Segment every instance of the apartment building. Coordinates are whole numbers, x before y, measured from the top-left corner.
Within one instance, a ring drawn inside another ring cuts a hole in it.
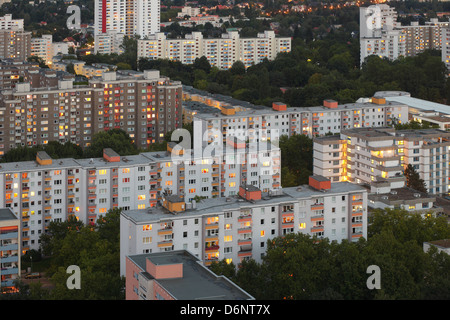
[[[448,70],[450,70],[450,28],[445,28],[441,31],[443,32],[441,44],[441,54],[442,60],[445,64]]]
[[[403,173],[406,166],[411,164],[419,174],[425,183],[428,193],[438,195],[450,192],[448,163],[450,140],[449,142],[450,132],[438,129],[408,130],[396,130],[392,128],[353,128],[355,129],[344,130],[338,135],[330,137],[322,137],[314,139],[314,153],[313,170],[314,174],[320,174],[334,181],[348,181],[358,184],[370,185],[376,182],[388,182],[391,188],[398,188],[404,186],[405,180]]]
[[[24,27],[24,20],[22,19],[14,19],[12,18],[12,14],[5,14],[4,16],[0,17],[0,30],[9,30],[15,28],[19,29],[23,29]]]
[[[69,46],[67,42],[53,42],[53,36],[49,34],[31,38],[31,55],[36,56],[42,59],[47,65],[52,65],[53,57],[59,54],[68,54],[68,50]]]
[[[126,256],[138,254],[156,253],[177,250],[189,250],[207,266],[213,262],[224,259],[237,265],[243,260],[252,258],[260,263],[266,251],[267,241],[272,238],[298,232],[337,241],[347,240],[354,241],[367,235],[367,189],[347,182],[332,183],[323,177],[312,176],[308,185],[294,187],[266,193],[253,186],[241,185],[239,195],[202,200],[194,203],[185,203],[185,199],[177,194],[164,198],[162,207],[153,208],[144,214],[135,210],[122,211],[120,224],[121,274],[125,275]]]
[[[224,276],[218,276],[211,271],[202,264],[201,260],[185,250],[165,252],[158,253],[133,255],[126,257],[126,300],[210,300],[224,299],[227,300],[254,300],[254,298]],[[195,290],[192,290],[192,286],[195,282]]]
[[[20,257],[21,251],[21,235],[22,231],[20,221],[14,214],[10,208],[1,208],[0,211],[0,294],[3,292],[10,292],[16,290],[14,281],[20,278],[21,274],[21,261]]]
[[[404,25],[400,27],[404,30],[405,36],[405,56],[413,56],[428,49],[441,50],[443,41],[445,38],[444,34],[444,30],[447,30],[450,24],[450,21],[439,21],[436,17],[429,20],[431,21],[426,21],[424,25],[421,25],[417,22],[411,22],[410,25]]]
[[[371,55],[376,55],[394,60],[402,56],[414,56],[428,49],[440,50],[444,48],[447,30],[450,24],[450,21],[440,21],[436,18],[431,19],[420,26],[418,22],[411,22],[410,25],[402,25],[397,22],[397,14],[394,9],[385,4],[378,4],[360,8],[360,64],[362,65],[367,57]],[[444,51],[441,58],[444,61],[448,60]]]
[[[100,131],[118,128],[125,130],[130,136],[137,146],[144,148],[152,143],[163,141],[165,133],[180,127],[182,111],[181,100],[181,83],[159,75],[159,71],[149,70],[142,72],[124,71],[106,72],[100,77],[91,78],[88,85],[73,85],[73,80],[57,80],[57,85],[52,86],[34,87],[29,82],[19,83],[13,89],[0,92],[0,126],[0,155],[17,145],[26,146],[45,144],[53,140],[64,142],[69,141],[84,147],[89,146],[94,134]]]
[[[31,56],[31,32],[27,32],[22,29],[13,28],[13,29],[4,30],[0,29],[0,59],[8,59],[8,58],[21,60],[23,61]]]
[[[221,113],[202,113],[198,112],[193,116],[196,140],[201,139],[205,145],[212,141],[203,139],[208,131],[217,136],[221,136],[225,139],[230,136],[236,136],[240,139],[255,142],[262,141],[284,135],[303,134],[312,138],[325,135],[330,133],[335,134],[349,128],[380,127],[387,126],[397,123],[408,123],[408,106],[400,103],[388,102],[384,99],[375,97],[369,99],[363,98],[354,103],[340,105],[336,100],[325,100],[322,106],[299,108],[288,108],[284,103],[274,103],[271,109],[257,107],[252,109],[248,108],[244,111],[238,111],[234,108],[222,108]]]
[[[94,5],[94,24],[95,52],[102,53],[118,53],[121,49],[119,45],[124,36],[131,37],[138,35],[142,38],[151,35],[155,34],[160,31],[160,2],[148,0],[139,1],[135,0],[95,0]]]
[[[23,250],[39,249],[39,236],[45,231],[51,221],[65,221],[70,214],[86,224],[95,222],[98,216],[106,214],[109,209],[118,208],[144,211],[149,208],[157,207],[165,195],[183,194],[187,202],[192,202],[194,199],[231,196],[237,194],[240,186],[243,182],[268,191],[277,190],[280,186],[280,152],[278,148],[267,150],[253,150],[248,147],[231,149],[221,153],[215,152],[211,155],[204,153],[197,157],[191,152],[186,151],[181,158],[171,151],[143,153],[131,156],[121,157],[112,150],[105,148],[103,158],[81,159],[63,159],[53,160],[44,152],[38,152],[36,161],[30,161],[11,163],[3,163],[0,167],[0,207],[11,208],[20,220],[23,230]]]
[[[23,19],[12,19],[12,14],[7,14],[7,15],[0,17],[0,59],[16,59],[24,61],[31,55],[31,32],[24,31],[23,24]]]
[[[123,33],[119,33],[116,31],[113,30],[95,35],[94,49],[94,53],[107,54],[122,54],[124,49],[120,46],[124,43],[123,42],[125,36]]]
[[[158,33],[138,40],[138,58],[157,59],[167,59],[181,62],[184,64],[190,64],[194,63],[195,59],[205,56],[211,65],[223,69],[228,69],[237,61],[242,61],[246,67],[262,62],[265,59],[271,60],[275,59],[276,55],[281,52],[290,52],[291,48],[291,38],[287,37],[276,37],[274,31],[269,30],[259,34],[254,38],[241,38],[237,31],[229,31],[223,34],[221,38],[203,38],[202,32],[196,32],[186,35],[184,39],[168,39],[164,33]]]
[[[37,70],[39,69],[38,63],[32,62],[26,62],[13,59],[3,59],[0,62],[0,90],[13,89],[19,81],[25,76],[26,71]]]

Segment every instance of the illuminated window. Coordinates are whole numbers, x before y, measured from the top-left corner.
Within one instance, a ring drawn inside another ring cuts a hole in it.
[[[144,195],[138,195],[138,200],[145,200],[146,196]]]
[[[105,208],[100,208],[99,211],[99,213],[106,213],[107,211],[107,209]]]
[[[226,236],[224,236],[224,242],[231,242],[232,240],[232,236],[230,235]]]
[[[128,168],[123,168],[122,171],[124,173],[129,173],[130,171],[130,169]]]
[[[209,171],[209,169],[207,168],[203,169],[202,168],[202,173],[208,173]]]
[[[105,175],[107,171],[105,170],[99,170],[99,175]]]
[[[150,224],[146,224],[148,225],[143,225],[143,231],[151,231],[152,229],[152,225]]]
[[[139,204],[138,207],[138,209],[145,209],[145,204]]]
[[[209,217],[208,219],[207,217],[207,222],[205,223],[210,224],[218,223],[219,219],[219,217]]]
[[[263,229],[260,233],[260,236],[263,237],[265,236],[265,232]]]
[[[306,227],[306,223],[300,223],[299,225],[299,229],[305,229]]]

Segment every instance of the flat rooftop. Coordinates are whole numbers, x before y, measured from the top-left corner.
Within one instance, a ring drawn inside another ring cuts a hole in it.
[[[388,106],[395,106],[406,105],[399,102],[388,102],[387,100],[386,104],[374,104],[370,102],[358,102],[338,105],[336,108],[330,108],[323,106],[316,106],[299,108],[297,107],[290,107],[285,110],[278,111],[266,106],[261,106],[247,105],[245,106],[247,109],[243,111],[239,111],[232,115],[228,115],[220,114],[219,116],[208,113],[197,113],[195,117],[206,120],[213,119],[218,117],[225,118],[237,118],[249,116],[250,117],[268,115],[274,115],[295,113],[318,112],[325,112],[348,111],[359,110],[365,108],[376,108]],[[237,105],[242,105],[239,103],[234,103]]]
[[[186,250],[147,254],[133,255],[127,257],[135,262],[146,274],[146,278],[154,278],[145,271],[147,259],[157,266],[165,265],[182,264],[183,274],[183,278],[163,279],[159,279],[155,280],[177,300],[254,300],[254,298],[224,276],[217,276],[202,265],[201,261]]]
[[[417,98],[411,97],[410,93],[402,91],[380,91],[376,92],[374,96],[378,97],[382,97],[386,99],[386,101],[407,105],[411,108],[419,110],[430,110],[450,114],[450,106],[448,105],[433,102]]]
[[[441,239],[443,240],[430,241],[429,243],[434,245],[437,246],[444,248],[450,248],[450,239]]]
[[[390,193],[376,194],[369,194],[369,199],[380,201],[386,203],[401,202],[405,202],[413,200],[414,201],[435,201],[436,197],[427,193],[421,192],[407,187],[398,188],[392,189]]]
[[[186,210],[175,214],[170,212],[162,206],[158,206],[143,210],[130,210],[122,211],[121,215],[125,218],[132,221],[136,224],[141,224],[166,220],[182,219],[188,217],[193,217],[203,215],[211,215],[233,210],[249,209],[261,206],[275,205],[282,203],[291,203],[303,199],[308,199],[315,196],[320,197],[333,194],[339,195],[343,192],[365,192],[368,190],[362,186],[346,182],[331,183],[331,188],[324,192],[316,190],[308,185],[286,188],[281,189],[279,193],[274,192],[270,194],[262,192],[260,200],[252,200],[248,201],[238,196],[211,198],[201,200],[196,203],[195,208],[186,205]]]

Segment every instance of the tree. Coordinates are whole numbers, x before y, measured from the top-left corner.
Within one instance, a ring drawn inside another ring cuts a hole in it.
[[[85,149],[84,155],[86,158],[93,157],[103,157],[103,150],[106,148],[110,148],[112,149],[121,156],[138,154],[139,150],[126,132],[120,129],[110,129],[112,130],[98,132],[94,136],[91,145]]]
[[[279,138],[279,145],[281,153],[281,166],[282,170],[281,173],[288,178],[286,185],[294,186],[308,183],[308,179],[312,172],[312,158],[313,146],[312,139],[305,135],[299,135],[293,135],[289,137],[284,135]]]
[[[227,263],[225,259],[218,261],[213,261],[210,266],[209,269],[217,275],[222,275],[226,277],[231,280],[235,279],[236,271],[236,267],[234,263]]]
[[[107,212],[105,216],[100,216],[96,224],[85,225],[73,218],[63,222],[52,222],[48,233],[41,236],[41,242],[45,251],[49,252],[52,256],[51,265],[47,273],[50,275],[54,288],[49,294],[49,299],[56,300],[74,299],[83,300],[122,300],[124,296],[124,280],[120,275],[120,242],[119,238],[120,224],[120,209],[112,209]],[[81,276],[81,290],[69,290],[66,285],[69,275],[66,270],[69,265],[75,265],[80,268]]]
[[[404,173],[406,177],[407,187],[411,188],[418,191],[427,193],[427,191],[425,183],[423,179],[421,179],[419,174],[411,164],[408,164],[404,171]]]

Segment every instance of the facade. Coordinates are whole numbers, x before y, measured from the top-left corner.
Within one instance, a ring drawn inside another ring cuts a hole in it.
[[[397,22],[397,14],[394,8],[392,8],[385,4],[378,4],[367,7],[360,8],[360,63],[362,65],[366,58],[371,55],[376,55],[394,60],[402,56],[414,56],[428,49],[442,50],[442,60],[447,63],[448,56],[445,52],[447,47],[447,35],[450,24],[450,21],[440,21],[436,18],[431,19],[420,26],[418,22],[413,22],[409,25],[402,25]]]
[[[9,89],[10,90],[16,86],[22,78],[24,78],[26,73],[33,70],[39,70],[38,63],[32,62],[26,62],[18,60],[12,59],[3,59],[0,62],[0,90],[5,90]]]
[[[165,199],[165,206],[153,208],[145,214],[136,210],[122,211],[120,226],[121,264],[121,274],[125,274],[126,256],[138,254],[155,253],[177,250],[188,250],[202,261],[207,266],[213,262],[224,259],[237,265],[244,259],[252,258],[260,263],[266,250],[267,241],[272,238],[298,232],[337,241],[345,239],[355,242],[358,238],[367,236],[367,189],[347,182],[332,183],[322,177],[315,176],[310,178],[310,184],[266,193],[253,186],[241,185],[239,195],[202,200],[191,204],[185,203],[183,197],[175,196]]]
[[[0,168],[0,207],[11,208],[20,219],[23,229],[23,250],[39,249],[39,236],[45,232],[51,221],[65,221],[70,214],[86,224],[95,222],[98,216],[106,214],[109,209],[120,208],[127,210],[137,210],[143,213],[150,208],[158,207],[164,195],[183,194],[188,203],[197,198],[225,197],[236,195],[240,184],[245,183],[270,191],[280,189],[280,176],[279,149],[260,151],[246,148],[229,150],[228,154],[202,155],[197,158],[193,156],[177,158],[170,152],[153,152],[123,157],[118,156],[113,150],[105,149],[103,158],[83,159],[63,159],[53,160],[44,152],[39,152],[35,161],[12,163],[3,163]],[[227,160],[225,156],[233,159]]]
[[[2,291],[15,291],[15,286],[14,281],[21,277],[21,261],[20,257],[21,253],[21,233],[28,228],[22,229],[20,221],[14,214],[10,208],[1,208],[0,211],[0,295]]]
[[[14,28],[21,29],[25,28],[24,27],[24,24],[23,19],[12,19],[12,14],[7,14],[1,17],[0,18],[0,30],[10,30]]]
[[[116,31],[107,31],[107,32],[96,35],[95,34],[94,53],[111,54],[115,53],[119,54],[123,53],[123,49],[121,47],[124,38],[124,34]]]
[[[450,191],[448,162],[450,147],[450,132],[437,129],[409,130],[396,130],[392,128],[357,128],[348,130],[343,130],[340,135],[329,137],[321,137],[314,140],[314,151],[313,172],[324,176],[334,181],[348,181],[358,184],[370,185],[376,182],[389,182],[390,188],[396,188],[404,186],[405,180],[403,173],[406,166],[411,164],[425,182],[428,194],[446,194]]]
[[[0,130],[0,155],[17,145],[28,146],[43,144],[53,140],[62,142],[69,141],[84,147],[89,146],[93,136],[96,132],[117,128],[125,130],[139,148],[144,148],[153,143],[163,141],[165,133],[182,126],[181,120],[182,110],[181,102],[182,88],[181,83],[173,81],[166,77],[161,77],[158,71],[147,70],[142,72],[122,71],[102,73],[102,77],[91,78],[88,85],[73,85],[73,79],[67,80],[55,78],[55,83],[51,86],[33,87],[30,82],[19,83],[16,87],[10,90],[5,90],[0,93],[0,109],[2,130]]]
[[[441,52],[442,61],[444,62],[447,67],[448,70],[450,70],[450,28],[444,28],[442,32],[443,32],[443,36],[441,44],[442,45]]]
[[[188,35],[183,39],[168,39],[164,33],[158,33],[138,40],[138,58],[157,59],[167,59],[181,62],[184,64],[190,64],[194,63],[195,59],[204,56],[207,58],[211,65],[223,69],[228,69],[237,61],[242,61],[246,67],[262,62],[265,59],[271,60],[275,59],[276,55],[281,52],[289,52],[291,49],[291,38],[286,38],[276,37],[274,31],[267,31],[260,33],[254,38],[240,38],[238,31],[229,31],[220,38],[203,38],[202,32],[194,32]]]
[[[224,276],[217,276],[202,264],[200,260],[186,250],[148,254],[132,255],[126,257],[126,300],[207,300],[211,299],[242,300],[254,300],[254,298]]]
[[[47,64],[52,61],[53,54],[52,45],[52,35],[48,34],[50,35],[42,35],[42,37],[38,38],[32,38],[31,41],[31,55],[36,56],[40,58]]]
[[[408,123],[408,106],[403,104],[388,102],[384,99],[372,98],[370,99],[361,99],[354,103],[340,105],[334,100],[325,100],[322,106],[301,108],[287,108],[285,104],[279,103],[274,103],[272,109],[265,107],[248,108],[242,111],[236,111],[237,108],[220,106],[221,113],[202,113],[198,112],[193,116],[196,140],[204,137],[208,130],[217,136],[221,136],[225,139],[231,136],[236,136],[240,139],[255,142],[262,141],[282,135],[304,134],[312,138],[325,135],[330,133],[335,134],[347,129],[363,127],[382,127],[398,123]],[[205,145],[207,140],[203,139]]]
[[[119,47],[124,36],[131,37],[138,35],[142,38],[151,35],[155,34],[160,31],[160,1],[145,0],[141,1],[135,0],[96,0],[94,4],[94,24],[95,52],[104,53],[119,53],[121,49]]]
[[[0,59],[16,59],[24,61],[31,55],[31,32],[24,32],[23,19],[12,19],[12,14],[8,14],[0,17]]]
[[[25,61],[31,56],[31,32],[27,32],[22,29],[18,29],[14,27],[8,30],[0,29],[0,59],[15,59]]]

